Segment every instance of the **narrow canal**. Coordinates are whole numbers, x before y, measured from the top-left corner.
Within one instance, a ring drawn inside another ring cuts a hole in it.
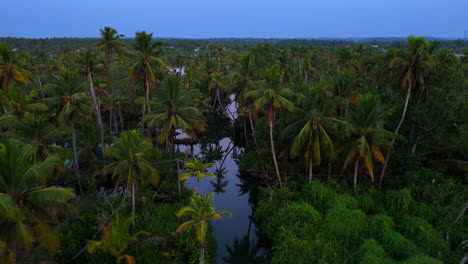
[[[248,187],[242,185],[247,184],[239,178],[240,174],[237,162],[237,157],[243,153],[243,148],[235,146],[230,137],[224,137],[224,138],[207,143],[195,145],[193,151],[194,156],[199,157],[209,156],[211,161],[217,164],[210,168],[210,172],[217,174],[216,178],[205,177],[199,184],[199,191],[204,194],[214,192],[214,205],[217,210],[227,210],[234,214],[232,218],[225,217],[223,221],[213,221],[212,224],[214,229],[212,233],[217,242],[217,250],[216,263],[267,263],[264,259],[265,250],[261,248],[257,234],[257,230],[255,225],[252,220],[252,208],[249,202],[250,192],[243,191]],[[235,103],[231,103],[228,107],[232,122],[234,122],[236,109]],[[186,187],[194,189],[197,180],[193,177],[185,181]],[[185,151],[186,147],[181,145],[180,151]]]

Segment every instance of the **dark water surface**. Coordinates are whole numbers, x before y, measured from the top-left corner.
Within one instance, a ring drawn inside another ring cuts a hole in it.
[[[214,139],[214,143],[202,144],[195,145],[193,155],[199,157],[207,157],[217,164],[209,169],[209,171],[219,176],[217,178],[205,177],[199,184],[199,192],[203,194],[214,192],[214,205],[217,210],[228,210],[233,214],[233,218],[224,217],[224,221],[211,221],[214,229],[212,233],[217,242],[217,250],[216,263],[267,263],[262,259],[265,252],[260,246],[259,240],[256,234],[257,229],[252,220],[252,208],[250,203],[249,205],[250,192],[243,191],[243,182],[239,177],[239,168],[236,162],[236,157],[243,152],[243,149],[235,146],[228,136],[219,140]],[[196,179],[193,177],[184,181],[187,187],[194,189],[196,184]],[[233,102],[229,107],[232,113],[235,113],[235,105]],[[187,147],[180,145],[180,151],[184,152]],[[185,137],[182,134],[180,138]]]

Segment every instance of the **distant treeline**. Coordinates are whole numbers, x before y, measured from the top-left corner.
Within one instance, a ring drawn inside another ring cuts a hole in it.
[[[259,44],[263,44],[267,43],[275,48],[280,48],[284,49],[296,46],[313,46],[318,48],[333,49],[361,45],[365,47],[373,47],[379,51],[383,51],[394,48],[399,49],[406,48],[407,44],[406,39],[394,38],[360,39],[258,39],[254,38],[238,39],[234,38],[216,39],[186,39],[160,38],[156,40],[163,42],[163,47],[167,50],[176,49],[181,51],[190,52],[198,48],[206,48],[207,46],[220,46],[239,51],[246,50]],[[0,41],[18,50],[26,51],[35,55],[46,55],[45,52],[50,54],[59,53],[68,50],[74,51],[87,48],[96,44],[97,38],[44,38],[38,39],[16,38],[6,37],[8,38],[0,38]],[[468,41],[460,40],[438,40],[434,39],[434,41],[439,41],[441,49],[447,49],[451,51],[462,52],[468,49]],[[129,47],[132,47],[133,38],[126,38],[121,40]]]

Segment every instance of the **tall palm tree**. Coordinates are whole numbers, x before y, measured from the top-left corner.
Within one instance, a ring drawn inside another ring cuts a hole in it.
[[[197,179],[195,190],[198,191],[198,186],[200,181],[202,180],[203,176],[212,177],[216,177],[216,175],[210,172],[208,172],[208,168],[212,167],[213,166],[217,164],[213,163],[204,163],[203,161],[196,158],[193,158],[193,160],[186,163],[185,167],[189,169],[188,171],[181,174],[179,181],[183,181],[193,176],[195,176]]]
[[[56,155],[48,156],[45,160],[35,163],[30,162],[29,147],[16,140],[9,139],[0,143],[0,239],[6,252],[0,259],[7,255],[13,261],[16,252],[22,250],[29,250],[37,243],[52,252],[59,248],[60,244],[59,238],[55,233],[52,226],[60,223],[57,216],[64,213],[75,212],[74,207],[68,202],[76,196],[72,190],[64,188],[47,187],[47,180],[55,168],[63,163]]]
[[[247,105],[248,114],[252,135],[256,145],[256,141],[255,130],[251,108],[251,103],[252,103],[246,95],[250,91],[254,90],[256,86],[255,80],[257,76],[257,72],[258,70],[255,66],[255,58],[252,52],[247,52],[241,59],[238,66],[239,70],[231,75],[231,81],[232,89],[235,94],[235,101],[237,102],[238,106]]]
[[[164,64],[161,58],[160,42],[153,42],[152,39],[153,34],[143,31],[141,32],[137,32],[135,38],[135,42],[133,46],[135,50],[135,52],[131,68],[130,69],[132,75],[134,79],[143,79],[144,83],[144,94],[145,102],[143,105],[143,117],[147,113],[151,113],[150,104],[150,99],[151,83],[155,81],[156,77],[155,70],[164,68]]]
[[[180,129],[186,132],[190,132],[187,130],[193,130],[204,131],[206,127],[206,120],[201,113],[198,108],[192,106],[197,91],[195,90],[183,91],[180,86],[180,81],[178,77],[170,74],[166,79],[163,85],[163,90],[161,92],[161,101],[156,107],[154,113],[147,115],[142,118],[142,122],[146,123],[151,127],[155,126],[161,128],[158,138],[159,144],[170,140],[172,145],[172,150],[174,150],[174,142],[176,129]]]
[[[7,93],[9,86],[10,82],[13,80],[17,81],[21,83],[28,83],[31,76],[31,73],[26,69],[24,61],[23,56],[16,54],[14,50],[3,43],[0,43],[0,78],[2,86],[3,91]]]
[[[359,162],[363,161],[372,181],[374,181],[373,162],[373,158],[384,165],[386,165],[382,150],[389,151],[391,150],[392,146],[390,139],[397,138],[395,134],[388,131],[383,128],[383,120],[385,112],[381,112],[381,105],[378,99],[371,94],[359,95],[359,103],[351,107],[351,112],[349,117],[349,121],[352,125],[351,130],[351,137],[349,149],[342,170],[343,172],[354,160],[354,178],[353,185],[355,189],[357,185],[357,179],[359,167]]]
[[[119,39],[124,36],[118,33],[116,30],[110,27],[106,27],[100,30],[101,37],[96,44],[100,51],[104,52],[106,64],[110,67],[109,74],[109,79],[111,83],[111,96],[109,114],[109,130],[112,131],[112,127],[114,106],[114,99],[116,95],[114,81],[114,54],[117,54],[121,59],[125,52],[125,44]]]
[[[114,138],[113,145],[107,148],[107,153],[110,158],[114,159],[114,161],[103,168],[104,174],[111,174],[115,182],[116,189],[120,184],[124,184],[128,190],[131,188],[132,202],[132,215],[135,216],[135,198],[137,190],[139,184],[143,184],[149,182],[152,184],[159,184],[159,171],[149,162],[155,157],[157,153],[150,140],[141,136],[139,131],[135,130],[121,132],[119,137]]]
[[[267,120],[270,132],[270,145],[276,173],[280,187],[282,183],[275,150],[273,130],[275,124],[276,116],[279,110],[285,109],[288,111],[294,111],[294,104],[286,98],[293,94],[291,90],[283,87],[282,78],[282,74],[278,65],[276,64],[267,72],[266,81],[260,84],[261,88],[247,93],[247,96],[257,99],[254,104],[256,110],[265,107],[267,108]]]
[[[88,253],[93,253],[97,251],[101,251],[109,254],[115,257],[117,263],[119,263],[125,259],[129,263],[135,263],[135,259],[132,255],[125,254],[125,252],[131,244],[139,241],[139,236],[144,235],[148,236],[148,233],[144,231],[140,231],[131,235],[130,231],[131,225],[135,217],[123,217],[117,213],[114,221],[110,225],[103,228],[103,235],[99,241],[89,241]]]
[[[63,124],[70,125],[72,129],[72,143],[75,172],[80,191],[81,193],[82,190],[80,178],[81,178],[79,165],[76,132],[76,124],[85,121],[94,110],[89,106],[91,98],[84,93],[85,89],[85,86],[76,73],[71,71],[65,70],[60,73],[60,75],[56,76],[54,81],[50,87],[46,90],[51,96],[42,100],[47,104],[51,106],[52,110],[57,112],[57,120],[59,124]]]
[[[330,98],[330,93],[320,86],[315,87],[310,87],[306,94],[300,98],[297,103],[301,108],[297,108],[296,115],[299,115],[299,120],[288,126],[283,132],[283,137],[287,137],[295,133],[291,148],[290,157],[295,158],[301,154],[308,161],[309,173],[309,182],[312,182],[313,172],[313,164],[321,165],[322,156],[326,155],[333,158],[335,149],[331,133],[335,131],[339,127],[345,130],[349,123],[334,117],[334,105],[333,98]]]
[[[105,150],[104,131],[104,127],[102,119],[101,107],[96,96],[94,85],[94,80],[93,75],[103,70],[103,62],[99,59],[98,54],[90,50],[86,50],[78,55],[76,60],[78,68],[82,73],[86,76],[88,84],[89,92],[93,100],[93,107],[95,111],[97,122],[100,128],[100,141],[103,158],[105,158]]]
[[[223,220],[221,214],[225,214],[232,218],[232,214],[230,212],[223,210],[217,211],[213,205],[213,193],[209,193],[209,194],[205,196],[198,194],[193,195],[190,199],[191,201],[190,205],[183,207],[178,211],[177,216],[180,217],[184,216],[188,216],[190,220],[182,224],[177,228],[176,232],[182,232],[189,229],[194,228],[196,235],[198,241],[200,245],[200,264],[205,264],[205,254],[206,238],[209,226],[210,220]]]
[[[394,132],[397,135],[405,119],[413,87],[414,88],[419,88],[419,93],[424,92],[425,88],[425,84],[424,80],[435,67],[437,62],[434,53],[434,46],[429,44],[424,37],[419,37],[409,36],[407,39],[409,47],[408,51],[402,51],[398,52],[396,57],[390,62],[390,69],[397,70],[400,74],[400,84],[402,88],[407,88],[407,90],[402,113],[401,117]],[[386,166],[384,166],[381,172],[379,186],[381,186],[385,174]],[[385,159],[387,165],[390,157],[390,152],[388,152]],[[392,147],[395,141],[395,137],[391,143]]]

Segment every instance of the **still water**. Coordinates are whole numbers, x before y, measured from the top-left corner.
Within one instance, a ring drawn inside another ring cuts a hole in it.
[[[215,139],[211,143],[199,144],[194,146],[193,152],[194,156],[207,158],[211,162],[217,163],[208,170],[218,176],[216,178],[206,177],[199,183],[199,192],[203,194],[214,192],[214,205],[217,210],[228,210],[233,214],[233,218],[224,217],[224,221],[212,221],[213,229],[213,235],[217,242],[217,250],[216,263],[267,263],[264,259],[265,250],[262,249],[258,240],[256,227],[252,221],[252,208],[249,202],[250,192],[243,191],[246,186],[242,189],[244,183],[239,176],[240,175],[239,168],[236,162],[238,155],[242,154],[243,149],[235,146],[228,136],[219,140]],[[196,184],[196,179],[193,177],[185,181],[186,187],[194,189]],[[231,113],[235,113],[235,104],[233,102],[229,107]],[[179,149],[184,152],[186,147],[181,145]],[[235,119],[235,114],[230,117]]]

